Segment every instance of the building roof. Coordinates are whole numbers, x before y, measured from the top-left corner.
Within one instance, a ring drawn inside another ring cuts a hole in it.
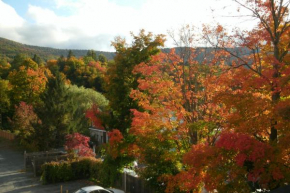
[[[103,132],[108,132],[105,130],[92,127],[90,127],[89,130]]]

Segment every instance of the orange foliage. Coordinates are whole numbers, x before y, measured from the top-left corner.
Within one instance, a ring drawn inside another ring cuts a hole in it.
[[[173,50],[167,54],[163,53],[153,57],[149,62],[139,64],[134,70],[135,74],[140,74],[138,89],[132,91],[131,96],[143,109],[139,111],[131,109],[134,116],[130,132],[136,139],[135,144],[138,148],[136,157],[145,163],[150,149],[168,148],[166,155],[162,155],[160,159],[176,161],[183,157],[183,166],[176,175],[165,174],[159,178],[167,181],[167,192],[175,192],[175,190],[200,192],[203,186],[210,191],[218,190],[218,192],[248,192],[258,189],[270,190],[290,182],[289,157],[290,147],[288,140],[290,136],[290,124],[289,120],[290,104],[290,92],[289,33],[290,27],[280,14],[288,10],[274,1],[245,1],[245,6],[256,7],[251,11],[265,15],[256,14],[261,23],[251,32],[239,32],[230,36],[220,24],[216,27],[207,26],[203,28],[204,38],[214,47],[218,47],[213,53],[213,57],[205,58],[198,63],[195,59],[197,55],[194,48],[187,48],[190,53],[185,60]],[[238,53],[229,49],[239,47]]]
[[[109,140],[109,144],[108,153],[114,158],[118,157],[119,155],[124,154],[125,148],[123,146],[123,138],[124,138],[121,132],[117,129],[114,129],[110,132],[108,132]]]
[[[90,110],[89,108],[86,112],[86,117],[90,119],[92,122],[92,126],[97,128],[100,129],[104,130],[104,127],[103,127],[101,119],[98,116],[100,115],[100,111],[97,105],[95,103]]]
[[[20,66],[18,70],[14,70],[10,72],[8,78],[12,86],[12,98],[17,102],[23,101],[30,104],[33,104],[39,101],[39,95],[44,92],[46,86],[47,80],[46,74],[50,71],[43,68],[33,68],[22,66]]]
[[[114,145],[115,143],[119,143],[123,140],[123,136],[121,132],[117,129],[114,129],[110,132],[108,132],[109,140],[110,145]]]

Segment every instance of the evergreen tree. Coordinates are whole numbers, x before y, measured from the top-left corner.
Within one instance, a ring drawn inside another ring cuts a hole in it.
[[[96,61],[97,60],[97,56],[95,51],[93,50],[89,50],[88,49],[87,56],[92,58]]]
[[[0,128],[4,128],[3,124],[4,125],[7,125],[7,116],[7,112],[9,112],[10,108],[9,87],[9,81],[7,80],[2,80],[0,77]],[[6,119],[4,119],[5,117]]]
[[[21,66],[22,65],[26,58],[27,60],[28,56],[24,54],[17,54],[14,58],[12,62],[11,63],[11,69],[18,69],[20,65]]]
[[[58,68],[59,66],[59,71],[63,72],[66,61],[65,57],[62,55],[58,58],[57,62]]]
[[[74,54],[72,51],[73,50],[69,50],[69,52],[67,58],[68,59],[69,59],[76,56]]]
[[[37,113],[42,123],[38,123],[36,127],[36,132],[39,139],[39,143],[40,149],[45,150],[51,148],[57,147],[61,147],[64,143],[64,136],[76,130],[76,122],[72,119],[75,112],[78,104],[74,104],[69,94],[68,89],[65,85],[65,78],[59,73],[57,73],[55,78],[50,78],[47,84],[47,89],[41,97],[43,105],[36,110]]]
[[[107,59],[103,54],[99,54],[101,55],[98,55],[98,61],[100,61],[102,63],[107,63]]]
[[[36,54],[35,53],[32,59],[32,60],[38,64],[40,67],[43,63],[43,62],[41,58]]]

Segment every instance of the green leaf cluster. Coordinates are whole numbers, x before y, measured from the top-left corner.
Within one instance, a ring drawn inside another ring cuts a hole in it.
[[[46,163],[42,166],[42,171],[41,180],[43,184],[47,184],[54,183],[63,182],[81,179],[88,179],[92,178],[97,179],[99,178],[99,173],[102,164],[100,160],[93,158],[89,158],[85,157],[77,160],[71,161],[54,162]]]

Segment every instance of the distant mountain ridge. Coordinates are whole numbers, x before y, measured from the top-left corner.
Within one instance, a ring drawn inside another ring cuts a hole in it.
[[[68,54],[69,50],[73,50],[72,51],[76,57],[79,57],[84,56],[87,54],[88,50],[71,49],[59,49],[47,47],[33,46],[20,43],[0,37],[0,56],[5,56],[9,59],[7,60],[12,60],[16,54],[22,53],[32,57],[36,54],[45,61],[51,59],[56,59],[60,57],[62,55],[66,57]],[[97,55],[103,54],[108,60],[112,60],[114,58],[115,54],[114,52],[96,51],[95,51]]]
[[[47,47],[33,46],[20,43],[0,37],[0,56],[6,56],[10,62],[12,61],[15,55],[20,53],[28,55],[29,57],[33,57],[35,53],[36,54],[45,61],[52,59],[57,59],[62,55],[65,57],[67,57],[69,50],[72,50],[73,54],[78,58],[87,55],[88,50],[69,49],[59,49]],[[207,47],[207,48],[200,47],[195,50],[197,54],[196,59],[198,61],[203,61],[204,57],[207,56],[207,58],[212,58],[213,56],[211,52],[215,50],[216,48]],[[237,55],[237,56],[250,54],[250,50],[243,48],[229,48],[228,50]],[[108,60],[113,60],[116,52],[95,51],[97,55],[103,54]],[[177,54],[181,52],[185,48],[177,47],[176,46],[175,50]],[[160,50],[165,53],[169,53],[171,48],[164,48]]]

